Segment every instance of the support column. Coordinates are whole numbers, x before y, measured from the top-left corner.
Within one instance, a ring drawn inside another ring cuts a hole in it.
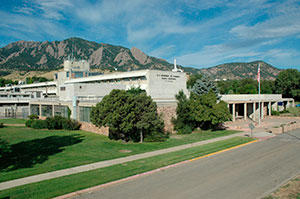
[[[244,103],[244,120],[248,119],[247,118],[247,103]]]
[[[256,119],[256,102],[254,102],[253,105],[253,118],[252,118],[254,122]]]
[[[54,104],[52,104],[52,117],[56,116],[55,115]]]
[[[264,102],[261,102],[261,119],[265,118],[264,117]]]
[[[295,102],[293,98],[292,103],[292,107],[295,107]]]
[[[233,103],[232,106],[232,118],[233,116],[232,120],[235,121],[235,113],[236,115],[235,110],[235,103]]]
[[[268,115],[271,116],[271,111],[272,109],[271,102],[268,102]]]
[[[29,107],[28,114],[31,115],[31,104],[29,104]]]
[[[39,104],[39,116],[42,117],[42,106],[43,105]]]
[[[278,111],[278,102],[276,100],[276,111]]]

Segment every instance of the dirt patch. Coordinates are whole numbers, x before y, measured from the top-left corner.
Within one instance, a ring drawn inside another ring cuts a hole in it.
[[[124,153],[129,153],[133,151],[129,150],[123,149],[125,150],[119,150],[119,152]]]
[[[274,192],[267,197],[264,198],[267,199],[299,199],[300,197],[300,176],[297,177],[291,180],[287,183],[279,188],[279,189]]]
[[[18,126],[25,127],[25,124],[4,124],[4,126]]]
[[[176,139],[181,139],[185,136],[181,135],[172,135],[169,137]]]

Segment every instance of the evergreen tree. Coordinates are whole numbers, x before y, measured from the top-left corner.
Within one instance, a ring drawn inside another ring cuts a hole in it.
[[[209,93],[211,90],[217,97],[219,93],[219,92],[215,82],[207,77],[205,76],[201,76],[201,78],[197,79],[191,90],[191,92],[195,93],[196,95],[201,96],[201,95]]]

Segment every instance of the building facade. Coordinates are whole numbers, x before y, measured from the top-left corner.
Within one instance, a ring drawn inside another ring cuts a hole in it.
[[[189,93],[186,87],[187,74],[176,68],[176,65],[172,71],[148,70],[143,70],[124,72],[117,72],[106,74],[91,73],[88,62],[84,61],[66,60],[64,63],[64,70],[55,74],[54,81],[21,85],[9,86],[0,88],[0,117],[18,117],[27,118],[28,115],[35,114],[41,117],[46,117],[60,115],[67,117],[70,115],[72,118],[81,122],[90,122],[90,113],[91,107],[101,101],[104,96],[108,94],[114,89],[128,90],[133,87],[139,87],[145,91],[157,104],[158,108],[158,112],[163,114],[163,118],[165,122],[167,130],[172,131],[171,119],[176,116],[176,108],[177,104],[175,96],[181,90],[189,97]],[[228,107],[232,115],[232,120],[234,121],[239,118],[257,120],[259,112],[259,105],[262,107],[261,116],[271,115],[271,110],[280,110],[294,105],[294,99],[283,99],[281,95],[222,95],[220,99],[228,103]]]

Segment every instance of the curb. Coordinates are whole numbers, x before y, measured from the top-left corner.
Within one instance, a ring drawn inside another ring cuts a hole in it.
[[[176,167],[183,164],[191,162],[196,160],[203,159],[209,157],[228,151],[245,146],[259,141],[260,140],[254,140],[249,142],[232,147],[215,152],[202,156],[197,157],[192,159],[186,160],[170,165],[166,166],[156,169],[139,174],[138,174],[121,179],[103,184],[92,187],[77,191],[67,194],[53,198],[54,199],[64,199],[72,197],[85,193],[94,191],[94,190],[102,188],[119,183],[124,182],[135,179],[139,177],[148,175],[159,172],[160,171],[167,170],[165,169]]]

